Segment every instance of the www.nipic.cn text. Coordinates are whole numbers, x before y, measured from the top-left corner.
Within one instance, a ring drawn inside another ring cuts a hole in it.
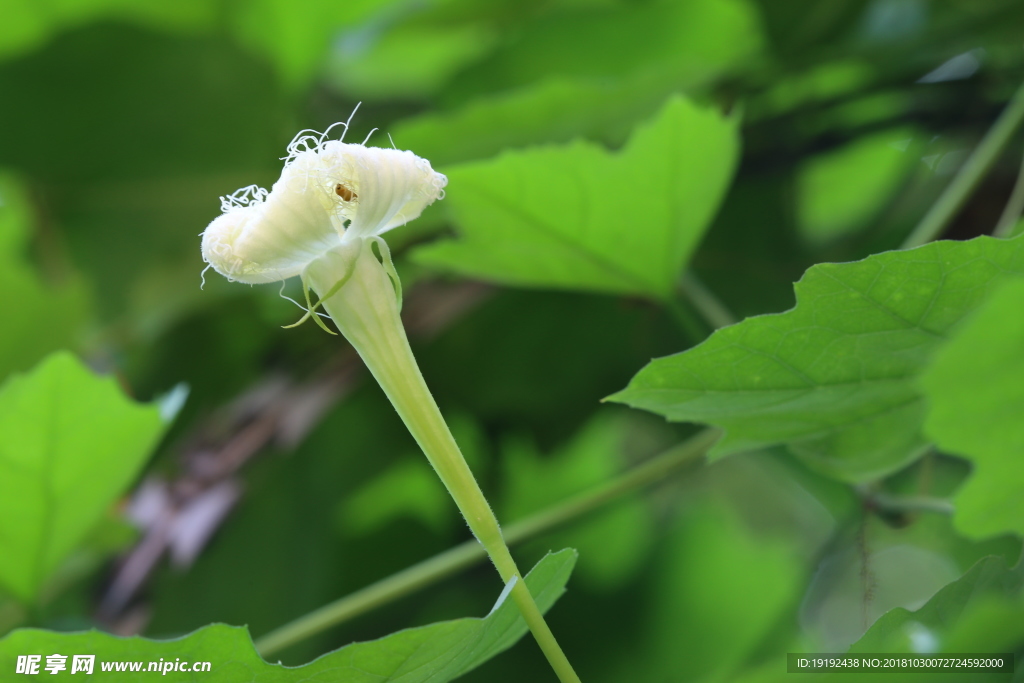
[[[15,674],[35,675],[42,673],[54,675],[61,673],[75,674],[79,673],[90,674],[97,672],[146,672],[164,675],[173,672],[211,672],[211,662],[182,661],[179,657],[172,661],[161,658],[159,661],[100,661],[97,666],[96,655],[70,655],[54,654],[46,656],[36,654],[32,655],[18,655],[16,663]]]

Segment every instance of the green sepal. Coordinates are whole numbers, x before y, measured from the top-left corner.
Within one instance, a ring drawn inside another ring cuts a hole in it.
[[[370,237],[378,246],[381,257],[381,262],[385,270],[392,282],[395,288],[399,312],[401,310],[403,301],[403,294],[402,285],[396,269],[395,269],[389,247],[384,239],[378,235]]]
[[[296,322],[290,325],[282,326],[285,329],[295,328],[303,323],[308,319],[312,318],[317,325],[330,334],[337,336],[337,333],[329,329],[316,313],[317,309],[322,305],[325,300],[338,292],[348,281],[353,275],[355,268],[355,259],[352,259],[348,265],[345,273],[330,289],[326,294],[319,298],[315,304],[312,303],[310,297],[310,287],[304,272],[300,277],[307,306],[306,313]]]

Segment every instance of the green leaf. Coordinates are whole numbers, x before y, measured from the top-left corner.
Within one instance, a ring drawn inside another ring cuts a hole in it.
[[[937,352],[920,380],[929,404],[924,431],[944,451],[969,458],[975,467],[967,482],[955,497],[957,529],[969,537],[982,537],[1011,531],[1024,536],[1024,486],[1019,475],[1024,445],[1024,316],[1024,278],[1004,283],[955,334]]]
[[[14,671],[17,655],[36,654],[54,654],[96,654],[95,673],[100,673],[104,663],[120,661],[143,662],[141,673],[119,673],[118,681],[144,681],[153,676],[145,670],[149,662],[166,661],[211,662],[211,670],[200,677],[210,683],[234,683],[240,679],[254,683],[284,683],[319,680],[341,683],[378,683],[383,680],[405,683],[443,683],[458,677],[515,644],[528,630],[512,600],[505,600],[484,618],[463,618],[400,631],[374,641],[351,644],[319,658],[304,666],[291,668],[264,662],[255,650],[246,628],[215,624],[207,626],[177,640],[159,641],[137,637],[121,638],[97,631],[69,634],[33,629],[18,629],[0,641],[0,671]],[[577,556],[571,548],[544,557],[525,579],[542,611],[547,611],[562,594]],[[197,680],[193,673],[170,672],[161,679],[169,682]]]
[[[165,428],[157,407],[135,404],[124,396],[113,378],[98,378],[67,352],[54,353],[29,374],[12,376],[0,389],[0,543],[4,550],[0,557],[0,582],[17,597],[27,602],[33,599],[46,579],[100,520],[107,509],[131,482]]]
[[[666,300],[672,297],[674,284],[714,214],[732,176],[738,148],[736,122],[697,107],[681,97],[673,97],[653,121],[638,128],[622,151],[614,154],[587,142],[508,153],[494,160],[450,168],[448,204],[463,235],[460,240],[439,242],[414,252],[419,262],[465,275],[519,286],[549,287],[647,296]]]
[[[916,458],[928,446],[920,432],[926,406],[915,382],[931,355],[955,325],[978,306],[991,288],[1011,273],[1024,273],[1024,239],[1004,240],[982,237],[966,242],[937,242],[914,250],[883,253],[854,263],[815,265],[795,286],[797,305],[785,313],[755,317],[718,331],[698,347],[676,355],[654,360],[611,399],[662,414],[672,420],[706,422],[722,427],[728,432],[711,453],[715,457],[785,442],[812,465],[831,475],[852,481],[864,481],[888,474]]]

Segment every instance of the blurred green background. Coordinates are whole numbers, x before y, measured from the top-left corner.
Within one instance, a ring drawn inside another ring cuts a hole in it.
[[[128,394],[146,402],[186,384],[188,398],[136,487],[134,514],[146,481],[183,507],[216,488],[177,561],[155,560],[119,604],[111,595],[129,585],[117,558],[141,539],[112,514],[32,611],[0,598],[0,632],[27,623],[66,631],[92,625],[166,638],[215,621],[248,625],[256,637],[322,604],[469,538],[467,530],[385,398],[339,341],[310,324],[283,332],[301,313],[272,286],[247,288],[208,272],[203,290],[198,235],[219,211],[218,197],[250,183],[271,186],[293,134],[346,120],[360,101],[348,139],[411,149],[444,173],[511,150],[584,138],[615,150],[675,92],[739,118],[742,150],[729,192],[691,262],[693,271],[740,317],[784,310],[793,304],[792,284],[814,262],[855,260],[899,245],[1024,79],[1024,5],[1017,0],[273,0],[54,0],[0,0],[0,282],[4,291],[0,375],[29,369],[53,349],[70,348],[97,371],[114,373]],[[568,592],[549,614],[552,627],[585,681],[731,680],[788,650],[842,651],[891,607],[917,607],[987,554],[1016,562],[1021,542],[1011,536],[971,542],[954,533],[947,514],[872,510],[854,488],[816,474],[779,447],[695,468],[515,550],[526,567],[548,550],[576,546],[582,555]],[[388,235],[407,288],[410,335],[428,381],[502,521],[511,521],[602,481],[695,431],[600,400],[623,387],[646,362],[695,344],[663,307],[639,297],[488,285],[447,274],[407,255],[454,230],[443,200],[417,221]],[[482,565],[281,652],[285,663],[301,663],[342,644],[445,618],[486,614],[500,586],[491,567]],[[1020,139],[1012,143],[946,234],[959,240],[992,231],[1018,174]],[[463,680],[496,681],[547,680],[546,663],[528,639]],[[912,489],[926,476],[936,496],[952,492],[967,473],[964,462],[937,454],[889,480],[887,487]],[[636,198],[617,198],[626,231]]]

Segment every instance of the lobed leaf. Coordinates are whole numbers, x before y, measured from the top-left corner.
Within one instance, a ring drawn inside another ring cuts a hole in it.
[[[27,603],[37,596],[41,585],[92,528],[133,479],[163,432],[164,424],[157,406],[136,404],[122,394],[113,378],[98,378],[69,353],[59,352],[48,357],[29,374],[12,376],[0,389],[0,548],[0,583],[19,599]]]
[[[669,100],[653,121],[637,129],[621,152],[611,153],[586,141],[507,153],[493,160],[449,168],[448,205],[461,232],[461,239],[432,244],[414,253],[419,262],[465,275],[519,286],[548,287],[647,296],[664,300],[671,298],[676,280],[714,214],[732,177],[738,150],[736,122],[696,106],[679,96]]]
[[[1007,275],[1024,274],[1024,241],[982,237],[966,242],[937,242],[914,250],[883,253],[857,262],[814,265],[795,286],[797,305],[785,313],[754,317],[718,331],[698,347],[650,362],[613,400],[662,414],[671,420],[704,422],[720,426],[728,432],[710,454],[714,457],[784,443],[816,467],[838,478],[860,482],[888,474],[916,458],[928,445],[920,430],[926,408],[916,380],[931,356],[953,330]]]
[[[1024,279],[1014,279],[1001,286],[934,356],[920,381],[930,406],[924,424],[926,434],[944,451],[970,458],[975,470],[955,497],[956,511],[955,522],[959,530],[968,536],[982,537],[1011,531],[1024,536],[1024,486],[1019,475],[1021,460],[1024,455],[1024,316]]]

